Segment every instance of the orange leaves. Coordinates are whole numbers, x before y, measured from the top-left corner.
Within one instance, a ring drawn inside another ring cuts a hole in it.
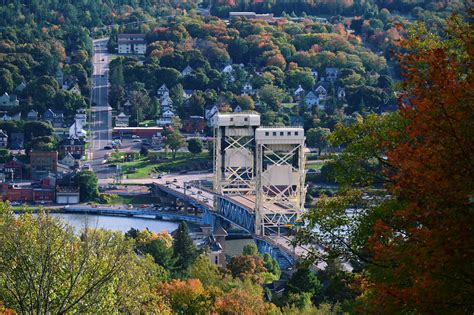
[[[400,114],[409,122],[404,132],[406,139],[387,153],[388,160],[397,170],[393,177],[392,193],[399,198],[400,207],[387,222],[377,221],[368,245],[375,258],[375,262],[391,269],[380,269],[372,274],[375,311],[400,310],[424,313],[440,313],[447,312],[472,313],[474,306],[470,301],[474,292],[474,283],[465,279],[473,279],[474,246],[471,239],[474,234],[474,218],[469,200],[474,191],[474,109],[472,63],[472,27],[459,21],[454,24],[452,20],[448,22],[451,39],[443,41],[428,34],[415,34],[400,44],[409,53],[399,56],[404,77]]]

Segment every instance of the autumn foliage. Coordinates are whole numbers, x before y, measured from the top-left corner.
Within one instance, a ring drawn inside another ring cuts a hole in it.
[[[371,288],[366,310],[376,313],[414,312],[419,313],[472,313],[474,309],[474,245],[473,241],[474,229],[473,199],[474,195],[474,115],[472,62],[474,50],[472,26],[454,18],[448,21],[446,40],[440,41],[425,31],[411,36],[402,42],[401,47],[405,53],[399,56],[405,80],[403,84],[404,93],[401,98],[401,115],[408,123],[402,139],[409,139],[402,142],[387,154],[388,160],[396,169],[395,173],[390,174],[393,184],[390,189],[399,204],[390,219],[378,220],[374,227],[374,233],[368,244],[377,267],[370,268]]]

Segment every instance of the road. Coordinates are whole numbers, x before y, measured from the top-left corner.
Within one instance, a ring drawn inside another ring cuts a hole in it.
[[[89,157],[91,165],[99,178],[106,178],[112,175],[114,170],[108,168],[102,164],[106,150],[103,150],[104,146],[110,143],[112,139],[112,114],[111,109],[108,103],[109,75],[109,65],[112,56],[107,51],[107,38],[93,40],[93,60],[92,87],[90,127],[91,134],[90,153]]]

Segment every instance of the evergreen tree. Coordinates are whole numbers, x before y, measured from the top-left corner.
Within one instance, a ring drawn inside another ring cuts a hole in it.
[[[176,232],[173,243],[173,258],[176,259],[175,267],[178,272],[180,271],[182,272],[187,270],[190,265],[194,262],[198,255],[198,251],[189,235],[189,231],[186,222],[181,222]]]

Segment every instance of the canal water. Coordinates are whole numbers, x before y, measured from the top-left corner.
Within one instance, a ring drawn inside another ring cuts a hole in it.
[[[87,226],[93,228],[100,228],[117,231],[126,232],[132,228],[143,230],[146,228],[153,232],[159,232],[164,230],[171,232],[178,228],[179,222],[164,221],[153,219],[155,218],[137,217],[105,216],[101,215],[76,214],[64,213],[50,213],[51,216],[62,218],[67,223],[77,230],[79,230]],[[232,256],[241,254],[243,248],[246,244],[253,243],[253,239],[238,239],[234,240],[226,240],[226,254],[232,257]]]

